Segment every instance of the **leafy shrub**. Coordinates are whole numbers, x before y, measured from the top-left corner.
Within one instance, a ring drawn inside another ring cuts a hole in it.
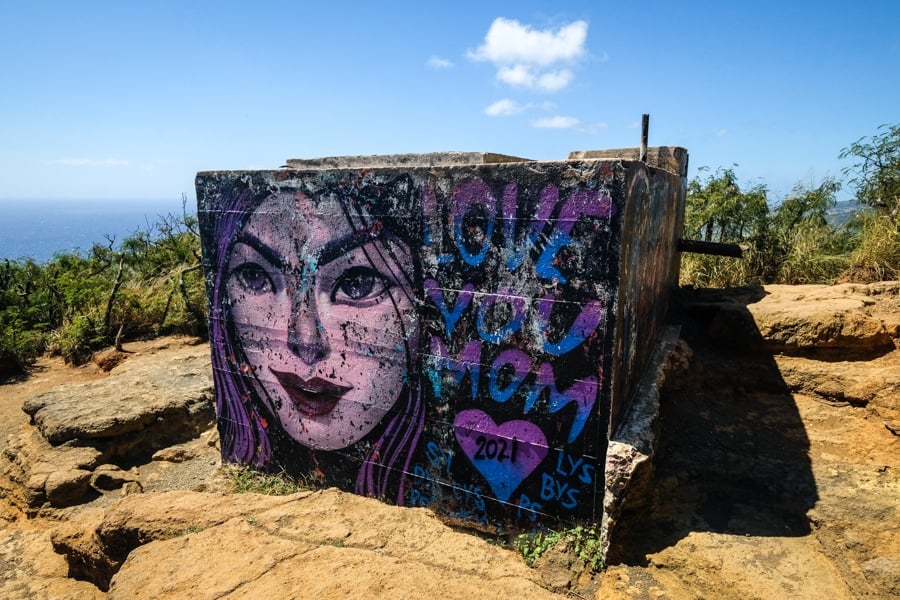
[[[863,137],[841,151],[839,158],[856,158],[857,162],[843,170],[843,174],[849,178],[849,183],[856,188],[856,197],[860,203],[874,208],[894,222],[895,226],[900,226],[900,125],[889,125],[885,124],[879,127],[880,132],[870,137]]]
[[[55,330],[51,333],[48,349],[52,355],[62,356],[66,363],[77,365],[83,364],[89,360],[92,354],[93,350],[103,345],[106,341],[106,337],[98,327],[97,321],[89,315],[76,315],[73,319]]]
[[[6,377],[21,372],[43,353],[46,347],[46,335],[39,331],[21,330],[14,326],[4,326],[0,331],[0,377]]]
[[[94,350],[112,343],[121,336],[125,340],[167,333],[204,335],[206,331],[204,283],[200,269],[200,248],[196,217],[185,212],[179,216],[162,216],[158,223],[125,238],[117,247],[111,238],[104,244],[96,244],[86,253],[59,253],[45,264],[37,264],[33,260],[5,261],[0,266],[0,371],[10,372],[21,371],[44,350],[63,356],[68,362],[79,363],[86,361]]]
[[[861,237],[859,245],[851,255],[849,268],[841,279],[866,283],[876,281],[900,279],[900,229],[889,214],[870,214],[863,217],[861,228]]]
[[[826,177],[818,186],[810,187],[798,184],[779,204],[772,206],[767,202],[765,186],[756,185],[743,192],[731,170],[719,170],[705,179],[696,178],[689,184],[685,213],[685,237],[700,237],[706,241],[738,243],[745,249],[743,259],[694,254],[681,255],[681,283],[705,287],[730,287],[753,284],[782,283],[790,284],[811,283],[832,283],[849,265],[848,233],[842,228],[833,226],[826,220],[827,212],[833,206],[840,183]]]

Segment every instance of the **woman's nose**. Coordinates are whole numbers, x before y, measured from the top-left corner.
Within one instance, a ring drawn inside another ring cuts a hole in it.
[[[289,350],[301,359],[305,364],[312,365],[325,359],[330,351],[326,335],[319,316],[313,291],[312,289],[297,294],[291,308],[291,314],[288,326],[288,344]]]

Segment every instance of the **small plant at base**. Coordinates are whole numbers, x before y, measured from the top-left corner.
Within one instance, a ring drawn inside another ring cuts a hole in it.
[[[522,554],[523,558],[528,566],[533,566],[534,562],[538,559],[550,548],[554,546],[559,542],[561,534],[560,533],[548,530],[531,534],[527,533],[520,534],[516,539],[514,544],[517,550]]]
[[[267,495],[287,495],[311,489],[310,487],[283,472],[279,473],[266,473],[246,466],[236,465],[229,465],[224,468],[225,474],[231,482],[233,493],[255,493]]]
[[[602,555],[601,539],[600,534],[595,525],[588,527],[579,525],[572,529],[564,532],[566,541],[571,544],[573,550],[581,561],[593,571],[598,571],[604,567]]]
[[[517,537],[514,545],[521,554],[526,563],[531,566],[548,550],[561,542],[565,543],[565,551],[570,552],[587,567],[594,571],[599,571],[605,566],[603,562],[600,534],[595,525],[586,526],[579,525],[557,532],[552,530],[542,531],[532,534],[521,534]]]
[[[205,530],[205,527],[194,525],[190,525],[184,529],[177,532],[175,536],[181,536],[194,534],[199,533]]]

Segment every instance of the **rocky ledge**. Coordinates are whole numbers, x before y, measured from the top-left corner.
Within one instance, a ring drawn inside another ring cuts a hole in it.
[[[859,286],[778,286],[732,290],[682,290],[674,311],[681,328],[677,363],[659,391],[659,443],[640,478],[641,492],[618,514],[616,558],[604,573],[590,574],[564,546],[552,550],[531,570],[514,551],[449,527],[425,509],[402,509],[329,489],[280,497],[228,493],[217,468],[207,347],[180,342],[145,353],[133,353],[108,373],[90,374],[90,382],[65,383],[27,395],[18,392],[52,373],[48,366],[30,381],[0,388],[0,431],[10,434],[0,453],[0,598],[249,598],[253,597],[382,598],[564,597],[629,598],[826,598],[892,597],[900,594],[900,305],[900,282]]]
[[[186,346],[160,360],[144,361],[125,361],[107,378],[91,382],[64,385],[27,399],[21,408],[30,418],[30,425],[11,435],[0,454],[0,487],[7,501],[31,515],[44,506],[58,508],[84,502],[96,494],[123,488],[133,491],[141,488],[135,465],[148,462],[155,452],[192,440],[211,427],[215,420],[208,349],[205,344]]]

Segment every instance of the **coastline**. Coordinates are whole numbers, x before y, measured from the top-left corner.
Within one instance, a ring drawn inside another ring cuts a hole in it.
[[[59,252],[88,252],[94,244],[104,244],[111,238],[116,246],[126,237],[140,230],[146,230],[158,222],[160,217],[170,214],[180,215],[182,210],[182,198],[150,198],[144,199],[0,199],[0,206],[3,216],[0,220],[0,260],[19,260],[30,258],[40,263],[46,262]],[[190,214],[196,214],[195,200],[188,198],[185,208]]]

